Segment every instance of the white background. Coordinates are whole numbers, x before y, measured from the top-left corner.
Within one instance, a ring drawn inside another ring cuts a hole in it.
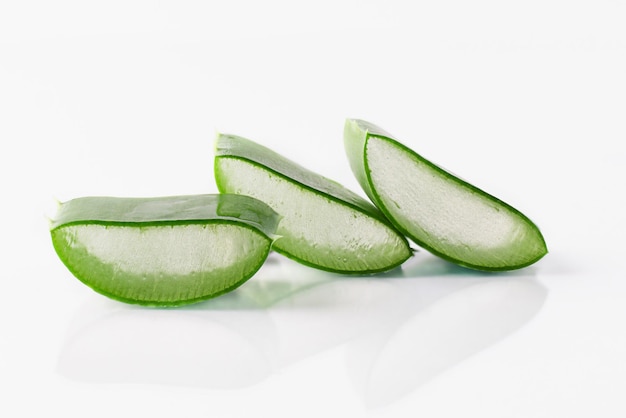
[[[535,417],[580,416],[622,417],[626,415],[626,279],[623,269],[624,237],[626,103],[626,4],[620,0],[568,1],[330,1],[302,2],[270,1],[50,2],[4,1],[0,3],[0,176],[2,183],[0,342],[0,416],[131,417],[369,416],[378,417]],[[381,277],[345,278],[307,269],[274,255],[253,279],[233,293],[185,310],[140,309],[107,300],[73,278],[56,256],[50,243],[47,217],[54,215],[55,201],[88,195],[151,196],[216,192],[212,176],[213,141],[216,130],[251,138],[361,193],[344,157],[342,131],[345,117],[362,118],[378,124],[424,156],[517,207],[540,225],[551,252],[535,266],[510,274],[485,275],[457,269],[421,251],[400,270]]]

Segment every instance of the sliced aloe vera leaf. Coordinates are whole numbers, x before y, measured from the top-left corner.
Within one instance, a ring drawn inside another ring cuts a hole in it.
[[[371,273],[389,270],[399,265],[409,258],[412,253],[407,241],[372,204],[339,184],[307,169],[263,146],[254,142],[237,136],[221,134],[217,137],[214,169],[217,186],[221,192],[248,195],[264,201],[283,217],[276,233],[280,236],[274,243],[273,249],[299,262],[319,269],[342,273]]]
[[[253,275],[267,258],[279,219],[278,215],[266,204],[250,197],[234,195],[197,195],[150,198],[84,197],[61,203],[55,219],[51,223],[51,233],[53,245],[60,259],[77,278],[98,292],[116,300],[143,305],[172,306],[187,304],[217,296],[238,287]]]
[[[543,236],[535,224],[519,211],[506,203],[444,170],[402,144],[376,125],[361,120],[347,119],[344,131],[344,142],[351,168],[366,194],[396,227],[420,246],[443,258],[466,267],[482,270],[510,270],[528,266],[541,258],[548,252]]]

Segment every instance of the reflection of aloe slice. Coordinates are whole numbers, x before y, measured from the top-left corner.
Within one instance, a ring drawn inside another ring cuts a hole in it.
[[[277,343],[276,331],[271,318],[265,310],[243,309],[236,312],[213,310],[212,306],[236,295],[236,291],[206,302],[179,309],[155,310],[134,309],[121,305],[117,307],[91,299],[76,312],[58,359],[57,371],[67,378],[81,382],[117,384],[147,384],[218,389],[236,389],[256,384],[269,376],[272,371],[272,362]]]
[[[537,261],[548,252],[541,233],[532,221],[509,205],[447,172],[398,142],[393,137],[377,126],[361,120],[348,120],[345,126],[344,137],[346,149],[353,172],[366,193],[397,228],[419,245],[439,256],[461,265],[482,270],[508,270],[524,267]]]
[[[547,297],[547,290],[535,280],[524,276],[493,281],[485,278],[459,277],[449,281],[440,278],[400,281],[403,292],[396,297],[397,322],[388,321],[384,326],[351,342],[346,349],[346,360],[350,377],[366,403],[370,407],[381,407],[397,401],[468,358],[498,342],[528,323],[541,309]],[[444,291],[436,298],[416,303],[412,295],[436,291]]]
[[[218,187],[222,192],[248,195],[264,201],[283,217],[277,232],[280,237],[274,244],[274,249],[301,263],[325,270],[343,273],[365,273],[389,270],[404,262],[411,254],[406,239],[394,229],[376,208],[357,195],[336,183],[304,168],[261,145],[240,137],[229,135],[219,135],[216,146],[215,175]]]
[[[59,257],[76,277],[95,290],[114,299],[136,304],[166,306],[192,303],[222,294],[239,286],[256,272],[267,257],[278,220],[278,215],[262,202],[245,196],[229,195],[201,195],[157,198],[132,198],[88,197],[72,200],[61,204],[56,218],[51,225],[52,242]]]

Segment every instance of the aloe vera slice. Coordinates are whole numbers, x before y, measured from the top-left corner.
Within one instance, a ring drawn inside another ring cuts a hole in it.
[[[53,246],[61,260],[78,279],[98,292],[116,300],[143,305],[172,306],[193,303],[225,293],[241,285],[259,269],[268,255],[279,218],[277,214],[264,203],[250,197],[233,195],[198,195],[148,198],[83,197],[60,204],[56,219],[50,223]]]
[[[537,261],[548,252],[543,236],[535,224],[519,211],[493,196],[451,174],[403,145],[378,126],[365,121],[348,119],[345,124],[344,141],[351,168],[364,191],[396,227],[420,246],[443,258],[466,267],[482,270],[509,270],[524,267]]]
[[[319,269],[342,273],[372,273],[392,269],[407,260],[412,253],[407,241],[372,204],[339,184],[309,170],[257,143],[237,136],[220,134],[217,139],[214,169],[217,186],[221,192],[248,195],[264,201],[283,217],[277,231],[279,237],[272,247],[277,251],[299,262]]]

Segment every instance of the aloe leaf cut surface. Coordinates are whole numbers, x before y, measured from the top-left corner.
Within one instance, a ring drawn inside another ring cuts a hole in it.
[[[483,270],[509,270],[524,267],[537,261],[548,252],[543,236],[535,224],[518,210],[489,194],[442,169],[399,142],[381,128],[366,121],[349,119],[344,126],[344,142],[351,168],[364,191],[398,229],[420,246],[445,259],[467,267]]]
[[[259,144],[237,136],[220,134],[216,140],[215,177],[220,192],[248,195],[266,202],[282,217],[277,232],[279,236],[272,247],[277,251],[301,263],[324,270],[342,273],[370,273],[388,270],[399,265],[411,256],[412,252],[406,240],[372,204],[339,184],[305,168]]]
[[[172,306],[196,302],[225,293],[241,285],[258,270],[268,255],[279,218],[277,214],[264,203],[250,197],[234,195],[197,195],[150,198],[83,197],[60,204],[55,220],[51,222],[51,234],[54,247],[61,260],[78,279],[98,292],[120,301],[145,305]]]

